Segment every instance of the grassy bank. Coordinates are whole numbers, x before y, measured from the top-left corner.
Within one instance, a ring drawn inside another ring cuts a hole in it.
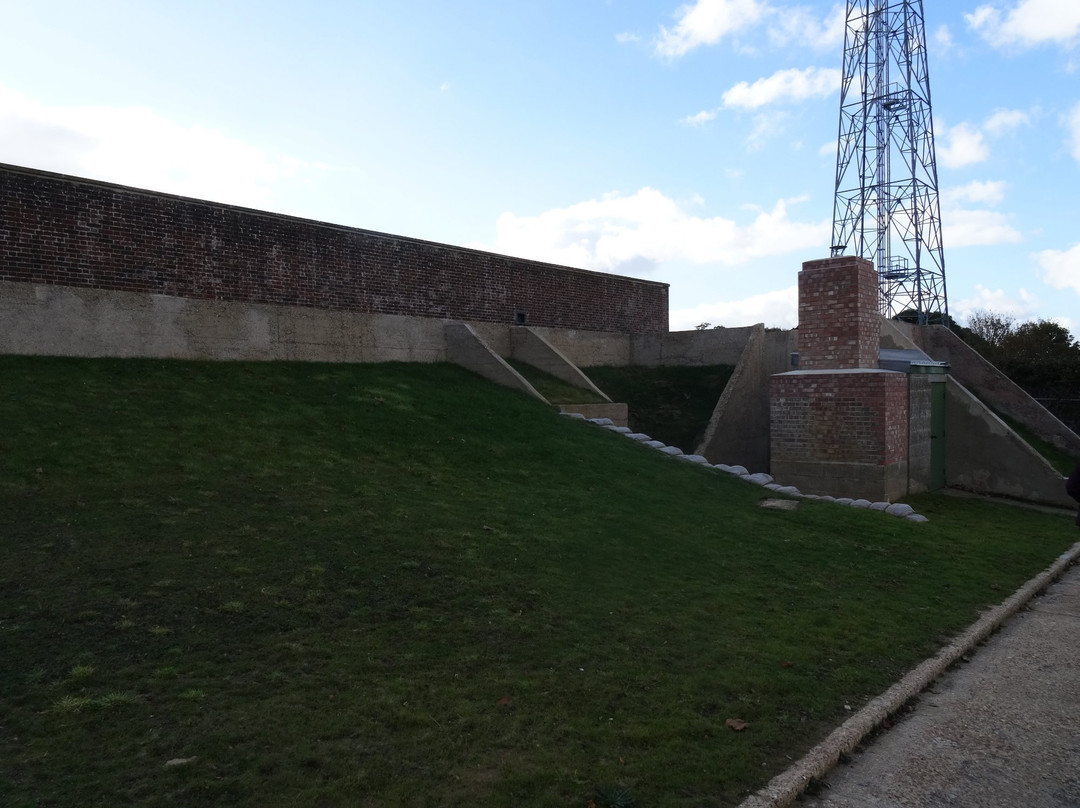
[[[624,787],[642,805],[728,806],[787,765],[849,713],[1071,545],[1076,531],[1068,518],[961,500],[929,498],[914,504],[933,521],[921,526],[869,512],[806,501],[793,513],[756,508],[762,489],[669,458],[449,367],[103,361],[0,357],[0,703],[0,803],[11,806],[178,805],[585,805]],[[749,722],[741,732],[725,725],[728,718]]]

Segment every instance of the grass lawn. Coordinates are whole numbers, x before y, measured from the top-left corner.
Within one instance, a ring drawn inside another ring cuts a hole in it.
[[[911,500],[932,521],[919,525],[870,512],[808,501],[791,513],[757,508],[763,490],[712,470],[684,464],[449,366],[209,363],[0,357],[0,804],[7,806],[579,806],[611,804],[624,789],[642,806],[727,806],[759,787],[856,709],[1070,546],[1078,534],[1069,517],[946,497]],[[729,717],[749,722],[742,732],[727,727]]]

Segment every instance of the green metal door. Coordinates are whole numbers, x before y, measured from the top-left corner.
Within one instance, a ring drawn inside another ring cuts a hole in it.
[[[946,385],[943,378],[940,382],[934,381],[930,384],[931,402],[931,423],[930,427],[931,435],[930,458],[930,489],[935,490],[945,487],[945,399]]]

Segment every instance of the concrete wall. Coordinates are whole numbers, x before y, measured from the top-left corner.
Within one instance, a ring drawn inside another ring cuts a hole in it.
[[[531,365],[573,386],[587,390],[609,402],[608,396],[596,387],[594,383],[573,363],[561,352],[528,327],[511,327],[511,357]]]
[[[796,347],[796,331],[767,331],[760,324],[746,329],[729,329],[729,331],[749,332],[735,369],[714,409],[702,440],[695,452],[715,463],[741,465],[753,471],[763,471],[770,468],[769,395],[769,380],[772,375],[790,370],[790,355]]]
[[[530,326],[531,330],[558,350],[579,367],[612,366],[626,366],[631,364],[631,335],[627,333],[588,331],[577,329],[561,329]]]
[[[928,374],[908,374],[909,423],[908,446],[908,493],[919,493],[929,490],[931,483],[931,405],[931,385],[933,377]],[[945,376],[940,376],[940,381],[932,383],[944,383]]]
[[[889,318],[880,317],[880,348],[907,349],[922,350],[922,346],[916,341],[917,332],[920,327],[900,321],[893,320]]]
[[[1006,376],[948,329],[942,326],[911,327],[913,337],[924,351],[935,360],[949,362],[951,375],[993,408],[1015,419],[1049,442],[1080,457],[1080,437],[1054,416]]]
[[[668,331],[668,285],[578,269],[120,186],[91,180],[0,164],[0,281],[242,303],[288,305],[342,311],[633,333]]]
[[[722,328],[676,332],[640,334],[631,335],[629,364],[640,366],[691,366],[734,365],[738,362],[755,326],[733,328]]]
[[[133,357],[142,356],[191,359],[374,362],[390,361],[435,362],[448,360],[443,319],[326,310],[307,307],[200,300],[168,296],[0,281],[0,353],[53,355]],[[625,365],[629,357],[629,335],[549,328],[533,330],[546,341],[563,347],[560,351],[570,362]],[[473,322],[473,329],[500,357],[513,355],[512,324]]]
[[[0,353],[87,356],[152,356],[178,358],[371,362],[390,361],[446,361],[443,319],[340,311],[308,307],[195,299],[165,295],[0,281]],[[673,358],[673,364],[736,364],[753,328],[719,329],[706,332],[678,332],[648,336],[646,351],[632,347],[641,335],[548,327],[528,328],[572,364],[580,368],[603,365],[626,366],[636,357],[655,365],[662,358]],[[512,323],[469,322],[478,335],[500,356],[513,356]]]
[[[518,390],[547,403],[546,399],[525,379],[494,351],[474,329],[465,323],[446,323],[444,329],[447,359],[497,384]]]
[[[615,426],[628,427],[628,404],[617,403],[610,403],[559,404],[555,406],[560,412],[569,413],[577,413],[589,419],[596,418],[609,418]]]
[[[169,296],[0,282],[0,353],[53,355],[130,357],[139,356],[191,359],[337,361],[350,362],[409,361],[432,362],[447,360],[442,321],[426,318],[322,310],[304,307],[194,300]]]
[[[948,486],[987,495],[993,495],[1075,509],[1075,502],[1065,493],[1063,477],[1049,463],[980,402],[975,396],[951,376],[947,384],[945,423],[947,439],[946,466],[946,481]]]

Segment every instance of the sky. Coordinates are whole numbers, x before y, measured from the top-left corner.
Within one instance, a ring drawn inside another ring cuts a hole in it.
[[[0,0],[0,161],[388,233],[670,283],[671,328],[797,324],[797,274],[803,262],[829,256],[843,44],[843,3],[775,0],[307,0],[153,0]],[[949,311],[962,324],[975,311],[990,311],[1020,320],[1051,319],[1080,335],[1080,0],[925,0],[924,11],[935,130]]]

